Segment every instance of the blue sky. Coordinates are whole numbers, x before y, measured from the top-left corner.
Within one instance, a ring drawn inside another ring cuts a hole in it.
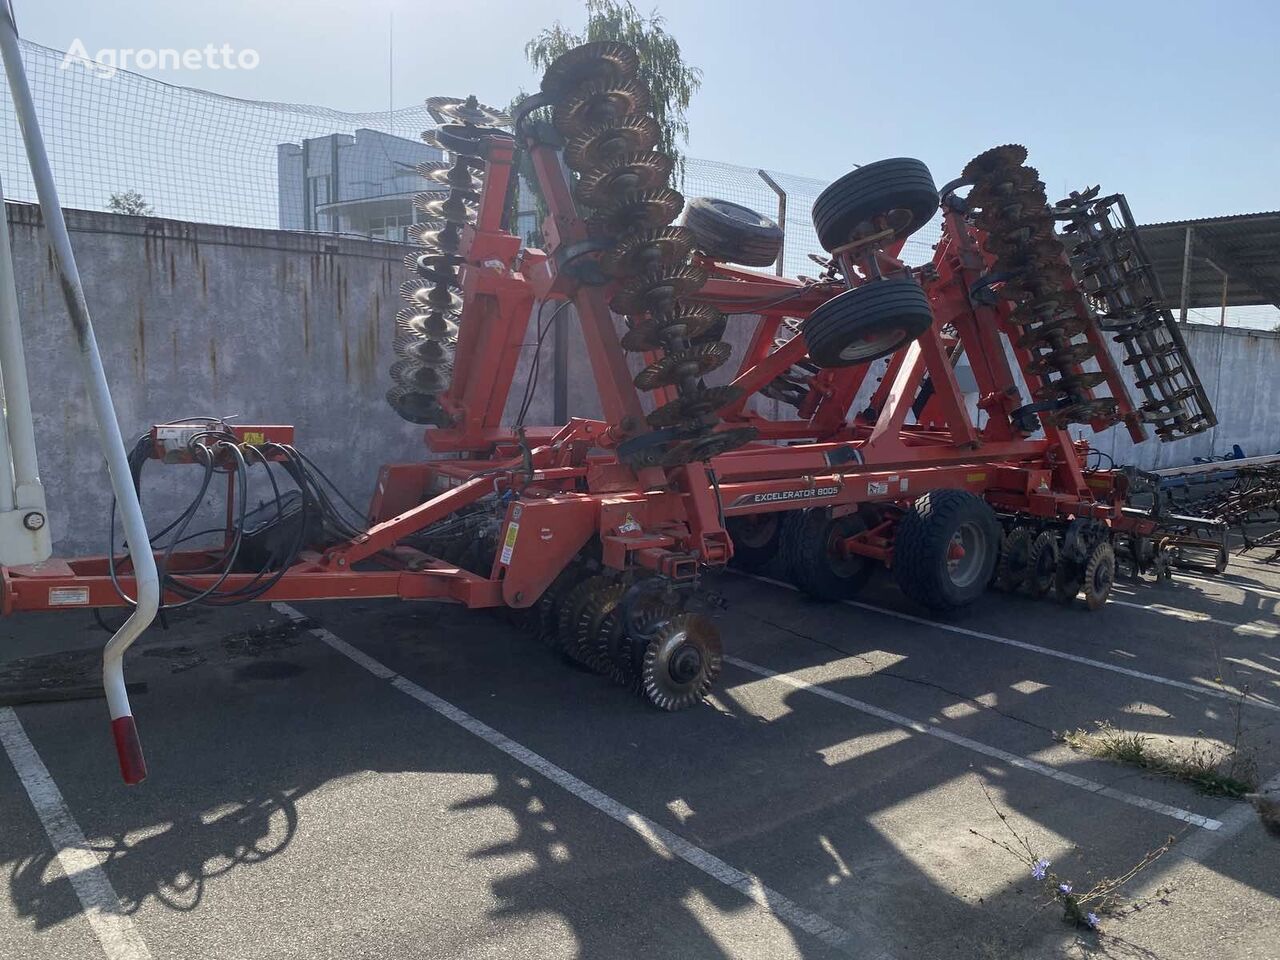
[[[1280,209],[1280,5],[1265,3],[1114,2],[1088,3],[1024,2],[872,4],[798,0],[787,2],[658,2],[691,62],[705,70],[705,82],[691,110],[690,155],[826,178],[842,175],[852,164],[895,155],[914,155],[929,163],[940,183],[954,176],[969,157],[995,143],[1024,142],[1053,195],[1094,181],[1128,194],[1139,220],[1148,221]],[[15,0],[20,29],[29,40],[64,49],[78,37],[87,48],[199,47],[209,43],[255,48],[261,59],[256,70],[152,72],[161,79],[245,98],[312,103],[353,111],[384,109],[388,102],[388,18],[395,19],[394,99],[402,107],[431,95],[477,95],[503,104],[517,88],[537,86],[521,52],[524,39],[554,19],[581,23],[581,4],[570,0],[441,2],[301,0],[229,0],[202,3]]]

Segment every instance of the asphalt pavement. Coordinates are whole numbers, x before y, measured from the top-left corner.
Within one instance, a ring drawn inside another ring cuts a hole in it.
[[[120,784],[101,699],[0,707],[0,858],[9,886],[0,903],[0,958],[205,958],[756,957],[1017,958],[1111,956],[1270,958],[1280,957],[1280,844],[1248,802],[1207,795],[1185,782],[1074,752],[1057,735],[1105,721],[1171,751],[1230,744],[1272,784],[1280,771],[1280,568],[1237,560],[1221,580],[1181,577],[1171,584],[1121,582],[1103,611],[992,593],[965,613],[936,619],[911,606],[887,580],[873,582],[856,604],[815,604],[778,582],[726,573],[710,581],[726,602],[718,617],[728,659],[713,698],[697,709],[669,715],[559,659],[496,616],[437,604],[342,602],[195,611],[147,634],[129,658],[129,680],[146,685],[133,699],[151,775],[139,788]],[[1027,847],[1078,889],[1123,874],[1172,836],[1171,850],[1124,886],[1143,906],[1102,917],[1101,935],[1067,926],[1019,854]],[[106,634],[77,614],[14,617],[0,624],[0,673],[33,656],[57,654],[49,669],[89,669]]]

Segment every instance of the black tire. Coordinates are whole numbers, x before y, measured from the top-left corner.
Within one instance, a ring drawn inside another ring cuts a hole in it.
[[[911,235],[929,222],[938,211],[939,195],[928,167],[921,161],[910,158],[891,158],[865,165],[840,178],[824,190],[813,204],[812,216],[819,242],[829,252],[880,230],[871,221],[884,216],[894,231],[893,236],[880,241],[880,245]]]
[[[811,360],[820,367],[837,368],[867,363],[890,354],[921,336],[933,324],[933,316],[926,294],[919,284],[910,279],[895,278],[869,282],[844,292],[815,308],[801,326]]]
[[[1001,528],[994,512],[980,497],[963,490],[941,489],[922,494],[903,518],[895,534],[892,570],[900,589],[911,599],[933,610],[953,610],[971,603],[986,590],[1000,552]],[[952,549],[957,540],[965,551],[962,557],[952,557]]]
[[[855,555],[847,557],[836,556],[831,548],[832,541],[849,537],[866,530],[866,525],[861,517],[853,513],[833,520],[828,510],[821,508],[806,509],[794,522],[785,524],[780,547],[780,554],[788,577],[801,592],[815,599],[832,601],[852,598],[874,574],[874,562],[869,558]]]
[[[727,522],[727,529],[732,539],[734,552],[731,562],[736,566],[751,572],[762,571],[778,554],[783,529],[790,514],[775,512],[731,518]]]
[[[708,256],[716,260],[748,266],[762,267],[774,264],[783,245],[783,232],[777,223],[747,207],[721,199],[700,197],[690,200],[681,224],[692,233],[699,248]]]

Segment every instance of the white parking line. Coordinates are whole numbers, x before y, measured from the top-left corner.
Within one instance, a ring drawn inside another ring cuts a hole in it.
[[[867,932],[852,933],[811,912],[764,884],[759,878],[733,866],[599,790],[407,678],[323,628],[310,628],[311,634],[373,674],[542,776],[639,835],[656,854],[666,859],[679,858],[714,879],[734,889],[777,918],[808,933],[827,944],[865,957],[891,960],[884,944]],[[274,610],[296,622],[307,617],[285,603],[272,603]]]
[[[844,605],[960,635],[1008,646],[1147,681],[1208,696],[1235,702],[1240,700],[1240,693],[1216,689],[1165,677],[997,635],[932,620],[853,600],[844,600]],[[794,585],[761,575],[730,571],[744,577],[768,583],[798,593]],[[1280,712],[1280,706],[1249,692],[1244,699],[1249,705]]]
[[[1280,592],[1256,586],[1239,578],[1226,575],[1215,577],[1203,576],[1182,572],[1174,574],[1177,579],[1191,582],[1218,583],[1249,593],[1254,593],[1272,599],[1280,599]]]
[[[1236,632],[1250,633],[1266,637],[1280,637],[1280,630],[1249,623],[1240,623],[1219,619],[1197,611],[1192,611],[1163,604],[1143,604],[1110,597],[1107,602],[1125,607],[1176,618],[1191,623],[1210,623],[1231,628]]]
[[[957,734],[932,724],[925,723],[835,692],[825,687],[726,654],[724,660],[749,672],[835,702],[917,733],[935,737],[969,750],[1086,791],[1154,812],[1209,830],[1216,830],[1223,824],[1219,820],[1108,787],[1101,783],[1060,771],[1050,766]]]
[[[12,708],[4,707],[0,709],[0,740],[25,789],[51,843],[62,871],[69,881],[82,906],[83,912],[108,960],[149,960],[151,954],[131,918],[123,909],[118,896],[84,834],[68,808],[61,793]]]

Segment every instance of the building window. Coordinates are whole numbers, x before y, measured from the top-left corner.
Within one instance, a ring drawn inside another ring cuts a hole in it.
[[[368,224],[368,234],[371,238],[399,242],[410,242],[409,229],[415,222],[415,217],[413,213],[406,214],[371,218]]]

